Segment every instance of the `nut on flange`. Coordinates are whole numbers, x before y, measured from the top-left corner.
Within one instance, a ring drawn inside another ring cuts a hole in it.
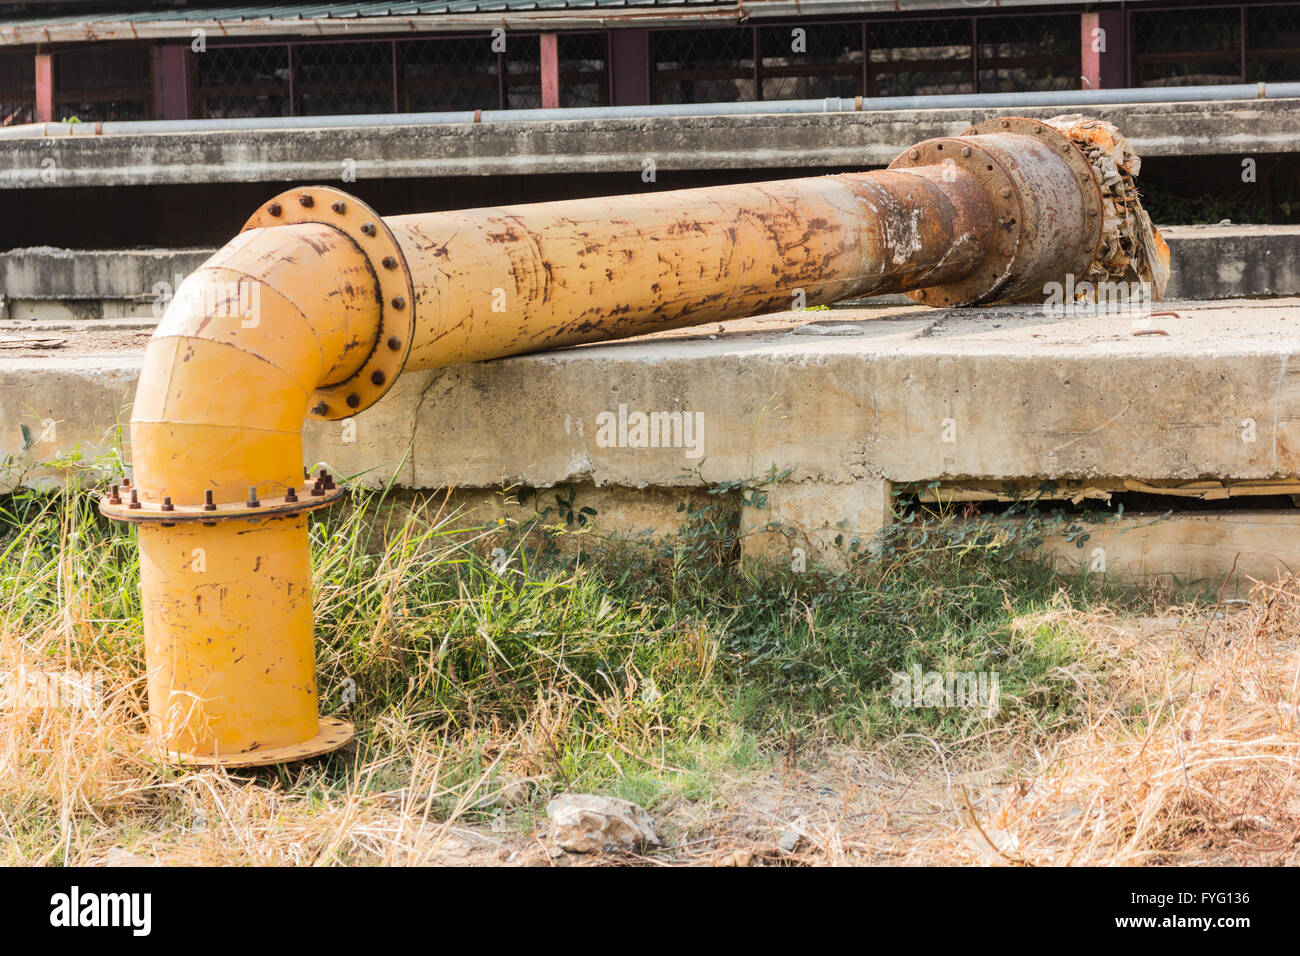
[[[365,259],[376,284],[380,317],[371,350],[358,370],[342,382],[317,388],[309,401],[308,417],[324,420],[339,420],[372,406],[392,387],[407,360],[415,330],[414,288],[409,268],[397,241],[381,217],[364,202],[341,190],[326,186],[309,186],[289,190],[267,202],[246,223],[241,231],[304,223],[327,224],[347,236]]]

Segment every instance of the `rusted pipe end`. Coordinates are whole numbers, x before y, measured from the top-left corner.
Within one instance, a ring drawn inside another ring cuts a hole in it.
[[[1072,115],[1046,120],[1002,116],[970,127],[963,136],[928,140],[901,154],[889,168],[918,171],[955,167],[978,179],[996,210],[997,227],[980,263],[961,280],[910,292],[912,299],[928,305],[966,305],[1002,301],[1045,301],[1058,287],[1095,291],[1106,281],[1140,281],[1148,286],[1152,300],[1163,296],[1169,273],[1167,248],[1140,205],[1133,179],[1141,163],[1112,125]]]
[[[969,129],[964,136],[926,140],[896,159],[890,169],[955,168],[970,174],[979,182],[994,209],[996,227],[979,264],[959,281],[910,293],[915,300],[932,305],[964,305],[1011,300],[1042,293],[1043,286],[1070,273],[1084,273],[1100,242],[1101,191],[1085,156],[1062,133],[1040,121],[1011,117],[992,120]]]
[[[1115,126],[1107,122],[1076,115],[1064,115],[1043,121],[1069,139],[1086,158],[1101,189],[1102,205],[1098,215],[1102,227],[1101,242],[1076,288],[1087,286],[1092,293],[1083,292],[1080,297],[1096,301],[1098,288],[1105,282],[1142,282],[1150,288],[1152,301],[1163,299],[1170,275],[1170,258],[1168,246],[1142,207],[1135,180],[1140,171],[1141,161]]]
[[[309,403],[308,417],[324,420],[336,420],[348,417],[375,404],[391,388],[405,364],[414,337],[417,315],[412,274],[401,248],[382,218],[364,202],[341,190],[323,185],[291,189],[264,204],[246,223],[241,231],[312,222],[327,225],[346,235],[364,257],[376,284],[379,321],[365,361],[345,380],[316,388]]]

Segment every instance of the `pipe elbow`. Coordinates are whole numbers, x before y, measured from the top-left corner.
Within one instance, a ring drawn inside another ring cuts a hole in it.
[[[201,504],[207,491],[218,502],[243,501],[252,485],[262,497],[277,497],[302,483],[302,425],[315,392],[355,376],[376,344],[381,312],[379,285],[369,259],[343,232],[322,223],[302,223],[246,230],[181,283],[147,346],[130,425],[137,491],[145,501],[157,502],[169,496],[175,505]]]

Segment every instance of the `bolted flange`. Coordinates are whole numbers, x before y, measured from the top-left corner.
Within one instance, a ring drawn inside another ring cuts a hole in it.
[[[206,525],[238,520],[257,521],[281,518],[300,513],[325,508],[341,500],[347,490],[336,482],[323,468],[316,479],[305,479],[308,483],[301,489],[289,488],[284,495],[269,498],[255,496],[255,485],[250,490],[249,500],[244,502],[214,503],[210,491],[205,491],[203,504],[173,504],[170,497],[164,497],[162,503],[142,502],[132,488],[129,502],[121,499],[122,487],[115,483],[99,500],[99,512],[109,518],[137,524],[155,523],[167,526],[196,523]]]
[[[1025,216],[1021,195],[1001,156],[972,140],[952,137],[928,140],[918,144],[891,163],[889,169],[906,169],[950,164],[974,177],[984,191],[993,210],[995,221],[995,233],[980,262],[968,275],[954,282],[906,293],[914,300],[935,307],[964,306],[994,299],[1011,276],[1020,242]]]
[[[304,223],[329,225],[348,237],[365,259],[376,283],[380,318],[371,350],[358,370],[341,382],[316,388],[309,403],[308,416],[320,420],[344,419],[375,404],[391,388],[405,364],[415,332],[415,296],[411,274],[399,244],[382,218],[364,202],[341,190],[326,186],[309,186],[288,190],[264,204],[245,224],[241,231]]]
[[[335,717],[321,717],[316,735],[300,743],[227,754],[197,754],[175,751],[170,752],[169,756],[183,766],[241,768],[286,763],[323,755],[343,747],[353,739],[355,731],[351,723]]]
[[[966,277],[946,285],[926,288],[907,293],[915,300],[931,306],[958,306],[994,301],[1043,300],[1045,283],[1063,279],[1068,273],[1083,277],[1101,242],[1101,193],[1094,172],[1082,152],[1067,136],[1046,122],[1009,116],[971,126],[963,136],[933,139],[918,144],[892,162],[890,169],[955,166],[977,179],[994,209],[997,224],[980,263]]]
[[[984,121],[969,128],[964,135],[975,137],[1004,134],[1025,136],[1042,142],[1050,148],[1068,167],[1086,218],[1072,250],[1073,256],[1066,271],[1082,279],[1099,251],[1103,228],[1103,203],[1101,189],[1096,172],[1081,149],[1064,132],[1047,122],[1021,117],[1004,117]]]

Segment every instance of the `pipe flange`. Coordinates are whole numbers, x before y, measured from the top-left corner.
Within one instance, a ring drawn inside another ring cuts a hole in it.
[[[405,364],[415,333],[415,296],[410,270],[397,240],[383,220],[370,206],[344,191],[329,186],[310,186],[288,190],[264,204],[245,224],[241,231],[302,223],[324,224],[336,229],[350,239],[365,258],[375,278],[379,299],[379,319],[376,338],[362,366],[344,381],[315,389],[307,415],[318,420],[340,420],[373,406],[391,388]]]
[[[994,236],[978,265],[965,277],[955,282],[908,292],[908,296],[919,303],[937,307],[964,306],[991,300],[1011,276],[1020,245],[1024,214],[1022,198],[1011,175],[997,156],[973,140],[950,137],[931,139],[915,145],[895,159],[888,168],[901,169],[952,164],[975,178],[988,198],[995,218]]]
[[[99,512],[111,519],[137,524],[156,524],[166,527],[185,524],[213,525],[222,522],[245,520],[254,522],[285,517],[327,507],[342,499],[346,492],[344,487],[337,485],[316,495],[310,488],[287,496],[260,499],[256,505],[245,503],[199,504],[180,504],[143,502],[109,492],[100,496]]]
[[[311,738],[300,743],[226,754],[198,754],[174,751],[169,751],[169,757],[182,765],[205,768],[212,767],[241,768],[274,765],[303,760],[326,754],[343,747],[352,741],[355,735],[355,730],[352,724],[339,718],[323,717],[319,719],[317,733]]]
[[[1103,198],[1096,174],[1086,155],[1064,132],[1044,121],[1021,117],[1004,117],[984,121],[967,129],[964,135],[1015,134],[1037,139],[1048,144],[1065,162],[1078,185],[1088,227],[1072,263],[1071,273],[1081,280],[1086,276],[1100,249],[1104,219]]]

